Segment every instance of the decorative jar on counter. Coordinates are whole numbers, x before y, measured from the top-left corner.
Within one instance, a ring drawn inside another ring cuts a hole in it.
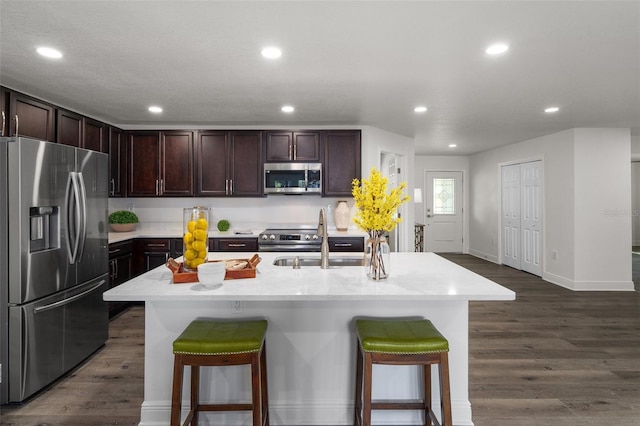
[[[342,200],[337,202],[337,206],[334,213],[334,218],[336,227],[338,231],[347,231],[349,226],[350,220],[350,209],[348,206],[346,201]]]
[[[208,237],[210,209],[202,206],[198,206],[183,209],[183,222],[184,226],[183,243],[184,248],[183,255],[184,262],[183,266],[186,271],[196,271],[198,265],[207,261],[208,255]]]

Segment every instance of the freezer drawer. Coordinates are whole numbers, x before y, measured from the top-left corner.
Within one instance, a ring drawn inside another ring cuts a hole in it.
[[[104,344],[108,337],[108,314],[107,305],[102,299],[102,294],[108,289],[107,274],[97,279],[49,297],[25,305],[9,307],[9,402],[20,402],[50,383],[80,363]]]

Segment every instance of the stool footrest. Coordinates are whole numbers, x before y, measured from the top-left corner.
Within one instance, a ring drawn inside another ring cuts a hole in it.
[[[425,405],[424,401],[420,400],[376,400],[371,402],[371,408],[378,410],[419,410],[427,408]]]
[[[253,410],[253,404],[249,403],[231,403],[227,404],[198,404],[198,411],[249,411]]]

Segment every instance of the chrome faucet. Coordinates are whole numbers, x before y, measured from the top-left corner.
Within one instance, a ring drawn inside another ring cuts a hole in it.
[[[326,212],[324,208],[320,209],[318,228],[317,232],[318,236],[322,239],[321,244],[321,269],[329,269],[329,255],[328,234],[328,230]]]

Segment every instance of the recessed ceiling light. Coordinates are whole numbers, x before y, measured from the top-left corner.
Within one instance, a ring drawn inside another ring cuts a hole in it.
[[[281,108],[282,113],[283,112],[286,113],[290,113],[294,112],[295,108],[294,107],[289,105],[286,105]]]
[[[282,53],[281,49],[278,48],[273,46],[269,46],[271,47],[266,47],[262,49],[261,54],[266,58],[271,59],[275,59],[281,57]]]
[[[61,58],[63,56],[61,52],[55,49],[47,47],[38,47],[36,50],[39,54],[48,58],[57,59]]]
[[[414,108],[414,112],[419,113],[423,113],[427,111],[427,107],[425,106],[418,106]]]
[[[453,148],[457,147],[457,144],[449,144],[448,146],[449,148]]]
[[[485,51],[487,54],[492,55],[496,55],[504,53],[509,49],[509,45],[502,43],[495,43],[497,44],[490,45]]]
[[[164,110],[161,107],[157,106],[150,106],[148,109],[149,112],[156,113],[160,113]]]
[[[544,110],[545,113],[554,113],[559,111],[559,107],[555,107],[549,107]]]

